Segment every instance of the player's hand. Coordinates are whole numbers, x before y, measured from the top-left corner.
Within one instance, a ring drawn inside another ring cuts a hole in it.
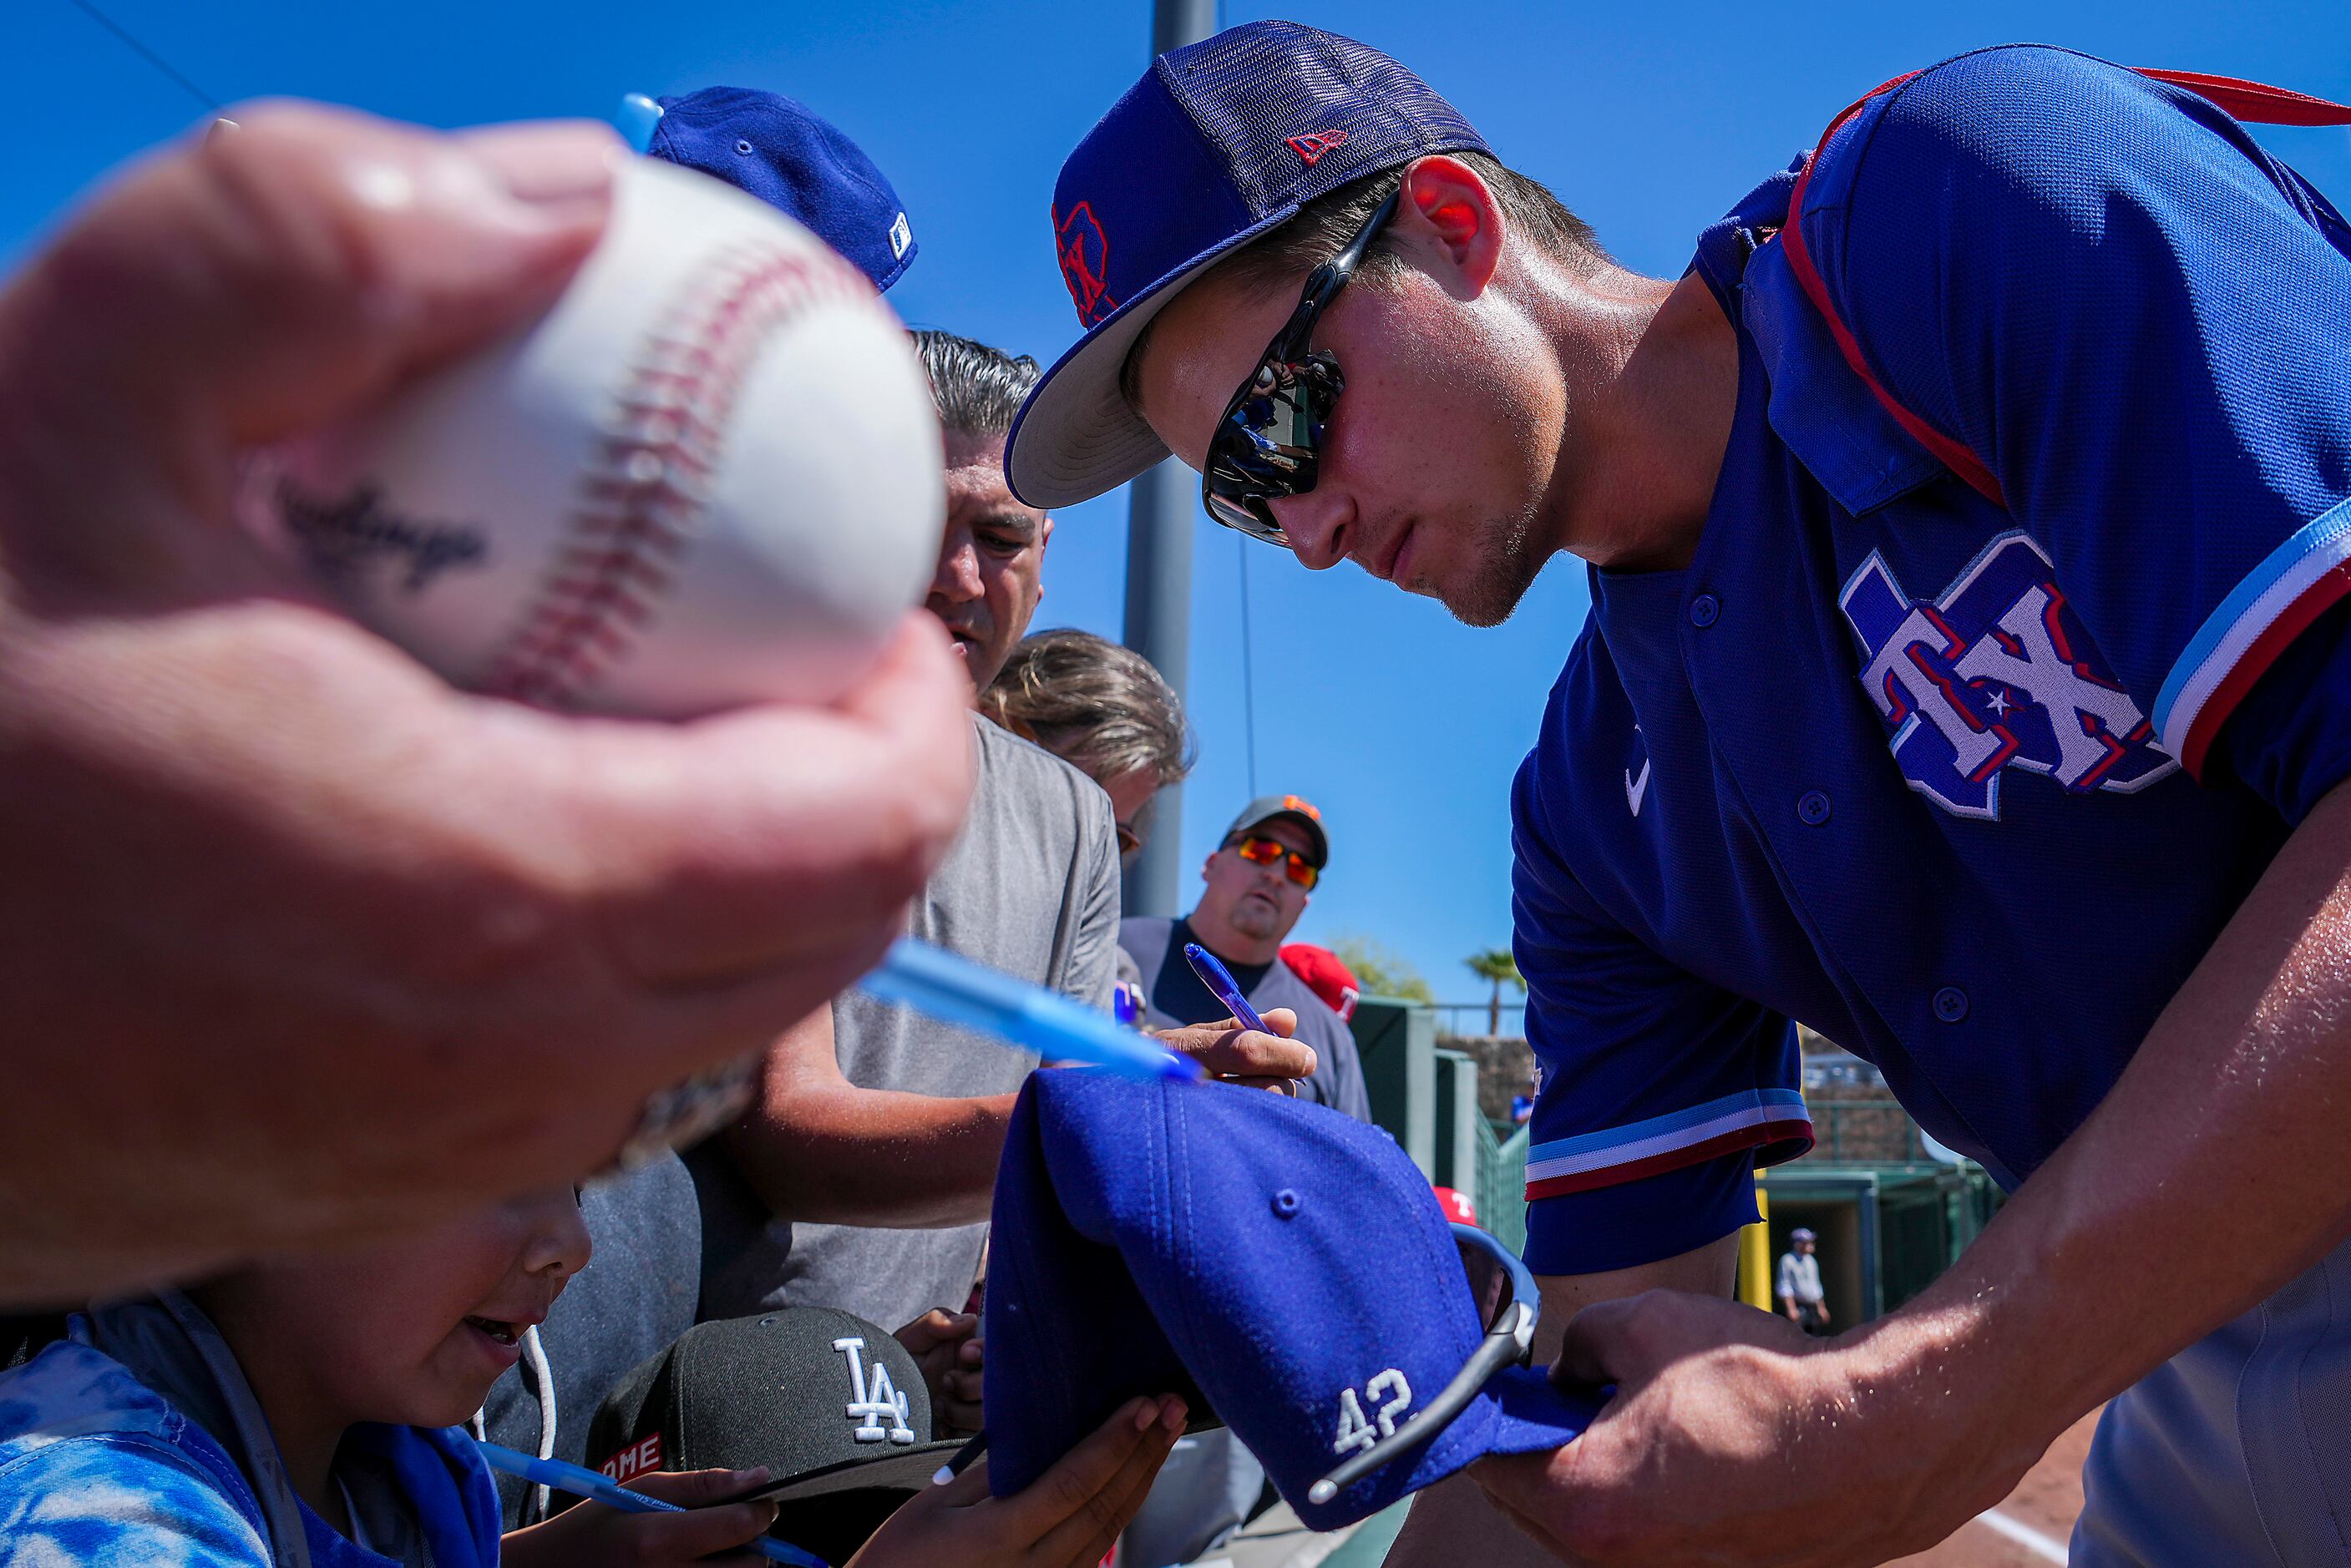
[[[1295,1081],[1312,1076],[1318,1060],[1311,1047],[1291,1039],[1298,1023],[1292,1010],[1277,1007],[1262,1014],[1270,1033],[1247,1030],[1229,1018],[1219,1023],[1147,1032],[1170,1051],[1195,1058],[1209,1075],[1251,1086],[1295,1094]]]
[[[1184,1428],[1186,1410],[1182,1399],[1133,1399],[1031,1485],[1013,1497],[998,1500],[989,1496],[985,1458],[945,1486],[927,1488],[895,1511],[846,1568],[1096,1568],[1147,1496],[1152,1482]]]
[[[958,822],[971,780],[966,683],[935,625],[912,615],[872,676],[831,709],[758,709],[684,725],[576,721],[459,695],[337,613],[232,522],[229,501],[245,455],[341,417],[549,305],[602,231],[617,140],[590,125],[517,127],[455,138],[298,104],[234,110],[242,129],[187,140],[116,179],[0,292],[0,936],[9,961],[9,1049],[0,1069],[0,1301],[67,1301],[190,1274],[235,1258],[409,1224],[601,1166],[636,1126],[647,1093],[757,1049],[873,962]]]
[[[1766,1568],[1858,1568],[1925,1549],[2005,1495],[2047,1444],[2032,1426],[1990,1408],[1985,1390],[1955,1386],[1942,1345],[1908,1325],[1854,1332],[1840,1340],[1812,1339],[1776,1315],[1713,1297],[1654,1291],[1585,1307],[1573,1323],[1554,1377],[1618,1385],[1617,1393],[1581,1438],[1552,1452],[1489,1458],[1472,1469],[1477,1482],[1508,1515],[1562,1561],[1573,1564],[1635,1563],[1660,1568],[1733,1562]]]
[[[982,1428],[984,1342],[979,1336],[979,1315],[933,1309],[893,1334],[917,1362],[929,1390],[934,1427],[940,1433],[976,1433]]]
[[[765,1467],[748,1470],[713,1469],[643,1474],[628,1482],[632,1489],[689,1511],[682,1513],[626,1513],[592,1501],[581,1501],[544,1522],[503,1536],[498,1561],[506,1568],[684,1568],[689,1564],[716,1564],[730,1568],[751,1568],[768,1560],[755,1552],[741,1549],[772,1525],[778,1509],[771,1501],[706,1506],[767,1481],[770,1473]]]

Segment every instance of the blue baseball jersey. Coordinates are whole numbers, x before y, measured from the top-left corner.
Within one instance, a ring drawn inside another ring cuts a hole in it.
[[[1529,1156],[1530,1263],[1552,1274],[1625,1267],[1685,1252],[1754,1219],[1751,1170],[1810,1145],[1789,1021],[1798,1019],[1875,1063],[1924,1128],[2013,1188],[2088,1116],[2303,815],[2351,769],[2351,236],[2328,203],[2205,99],[2077,54],[2022,46],[1961,56],[1877,97],[1822,151],[1802,211],[1805,244],[1879,383],[1991,467],[2006,506],[1971,491],[1902,430],[1846,364],[1778,244],[1794,171],[1768,181],[1701,240],[1696,265],[1737,329],[1738,409],[1703,536],[1685,570],[1591,573],[1593,607],[1513,790],[1516,945],[1542,1079]]]

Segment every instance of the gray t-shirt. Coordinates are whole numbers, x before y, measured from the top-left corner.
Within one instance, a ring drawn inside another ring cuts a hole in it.
[[[1120,915],[1119,862],[1109,797],[1079,770],[975,714],[978,763],[975,796],[965,829],[912,909],[912,934],[1108,1011]],[[744,1315],[782,1305],[833,1306],[893,1331],[935,1306],[960,1311],[977,1277],[987,1226],[894,1231],[775,1220],[712,1140],[687,1157],[704,1200],[705,1231],[704,1318]],[[845,1076],[858,1086],[949,1097],[981,1097],[1016,1091],[1038,1061],[1034,1055],[851,991],[832,1004],[837,1052]]]
[[[1226,964],[1248,1001],[1261,1012],[1272,1007],[1290,1007],[1298,1016],[1296,1037],[1316,1050],[1316,1073],[1300,1085],[1300,1097],[1333,1107],[1364,1122],[1372,1120],[1358,1054],[1349,1026],[1279,959],[1267,965]],[[1228,1013],[1194,973],[1181,950],[1185,943],[1199,940],[1186,920],[1137,916],[1122,921],[1119,942],[1141,971],[1146,1024],[1157,1028],[1222,1021]]]

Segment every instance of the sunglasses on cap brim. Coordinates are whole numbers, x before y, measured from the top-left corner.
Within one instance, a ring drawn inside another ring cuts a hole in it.
[[[1450,1223],[1486,1332],[1476,1352],[1437,1397],[1402,1425],[1316,1480],[1309,1490],[1310,1503],[1324,1504],[1376,1469],[1417,1451],[1442,1433],[1499,1371],[1531,1361],[1532,1334],[1540,1315],[1541,1295],[1531,1271],[1520,1258],[1491,1235],[1476,1226]]]
[[[1273,500],[1311,492],[1319,480],[1319,452],[1329,419],[1344,387],[1344,377],[1332,355],[1309,351],[1308,344],[1318,320],[1357,271],[1373,239],[1395,213],[1401,186],[1385,199],[1338,255],[1309,274],[1298,306],[1227,407],[1213,435],[1202,472],[1203,504],[1215,520],[1266,543],[1287,547],[1290,541],[1270,508]]]

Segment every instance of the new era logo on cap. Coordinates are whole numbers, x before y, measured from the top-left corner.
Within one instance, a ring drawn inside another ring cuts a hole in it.
[[[1344,143],[1347,134],[1343,129],[1288,138],[1287,142],[1299,155],[1306,166],[1311,167],[1329,151]]]

